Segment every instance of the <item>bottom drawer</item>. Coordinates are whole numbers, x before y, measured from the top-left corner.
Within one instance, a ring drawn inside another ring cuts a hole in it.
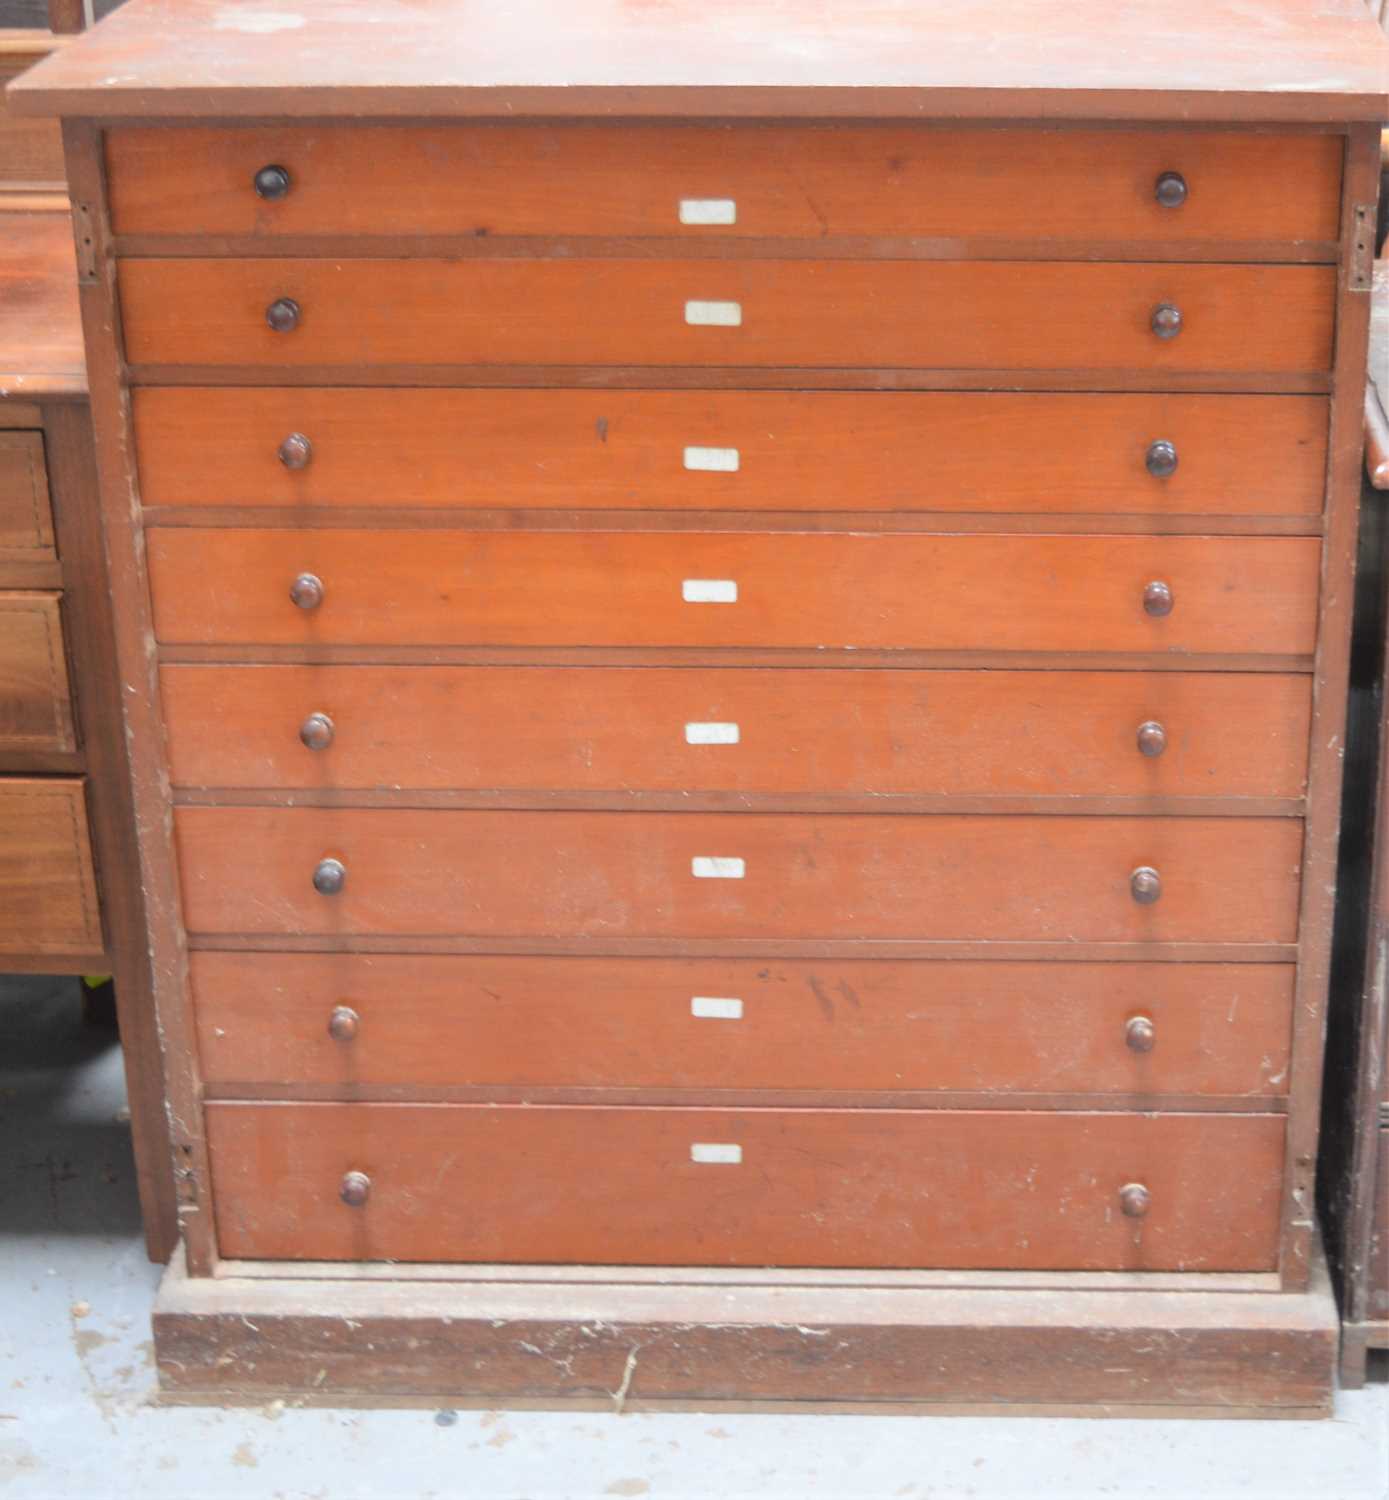
[[[7,778],[0,781],[0,955],[94,956],[102,952],[103,943],[82,780],[54,778]]]
[[[1275,1266],[1284,1139],[1281,1116],[1072,1113],[356,1104],[223,1103],[205,1108],[219,1245],[228,1258],[975,1269],[1268,1271]],[[1124,1212],[1125,1188],[1146,1190],[1146,1213]]]

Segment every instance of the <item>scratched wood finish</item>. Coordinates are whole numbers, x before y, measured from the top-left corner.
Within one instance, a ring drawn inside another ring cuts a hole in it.
[[[1293,819],[1092,818],[451,811],[184,806],[174,813],[187,930],[200,934],[453,934],[506,938],[558,936],[589,947],[622,937],[873,938],[1269,943],[1295,942],[1302,825]],[[1144,906],[1130,895],[1130,873],[1144,864],[1156,867],[1164,879],[1161,900]],[[319,895],[312,883],[315,867],[327,857],[347,866],[346,887],[336,896]],[[743,860],[743,879],[696,876],[696,860]]]
[[[58,593],[16,590],[0,593],[0,752],[41,752],[70,753],[77,748]]]
[[[522,508],[527,509],[947,511],[1100,514],[1314,516],[1322,512],[1329,407],[1323,398],[917,392],[458,390],[149,387],[132,393],[141,500],[150,506]],[[1174,444],[1179,466],[1168,478],[1153,477],[1144,460],[1158,440]],[[293,432],[311,440],[311,461],[296,471],[280,462],[279,445]],[[688,448],[717,449],[736,472],[689,467]],[[1014,459],[997,462],[1001,440]]]
[[[824,671],[790,669],[303,666],[165,664],[160,674],[172,783],[192,788],[645,790],[792,793],[1298,798],[1304,790],[1312,686],[1307,675],[1090,672]],[[299,731],[313,713],[330,718],[332,739],[327,748],[307,749]],[[1140,753],[1137,730],[1146,723],[1161,724],[1167,747],[1157,756]]]
[[[147,535],[156,635],[166,644],[517,645],[865,648],[994,651],[1101,650],[1109,652],[1301,654],[1315,644],[1320,543],[1315,538],[1267,538],[797,533],[505,532],[160,528]],[[304,571],[321,579],[325,597],[317,609],[298,609],[289,598],[291,583]],[[737,585],[735,603],[686,602],[687,580]],[[1154,579],[1168,583],[1176,602],[1166,617],[1145,613],[1143,592]]]
[[[566,1262],[609,1264],[935,1267],[1025,1269],[1254,1271],[1270,1269],[1276,1254],[1283,1120],[1274,1116],[1114,1115],[1012,1112],[652,1109],[509,1106],[212,1103],[206,1109],[221,1254],[250,1259]],[[359,1210],[338,1201],[339,1183],[349,1170],[371,1177],[371,1200]],[[1119,1190],[1135,1181],[1148,1187],[1152,1202],[1146,1218],[1130,1219],[1119,1210]],[[741,1163],[694,1162],[695,1143],[738,1145]],[[1200,1169],[1210,1158],[1222,1163],[1219,1175]]]
[[[83,784],[81,779],[8,777],[0,780],[0,954],[100,954],[104,943],[97,899]]]
[[[296,368],[329,365],[666,365],[736,367],[910,367],[1263,372],[1325,372],[1331,365],[1336,269],[1325,266],[767,260],[481,259],[152,259],[121,261],[118,278],[127,359],[134,365]],[[738,305],[739,327],[687,323],[689,302]],[[1180,307],[1185,327],[1174,339],[1156,338],[1149,319],[1164,302]],[[302,313],[293,332],[272,331],[265,310],[283,297],[295,300]]]
[[[41,560],[54,557],[53,525],[41,434],[37,432],[0,431],[0,559],[20,561]]]
[[[1021,225],[1048,241],[1111,239],[1334,241],[1338,228],[1341,152],[1334,136],[1167,131],[999,130],[940,126],[620,125],[587,123],[397,126],[119,127],[105,137],[113,225],[118,234],[325,235],[428,234],[823,238],[830,236],[1013,236]],[[279,201],[257,197],[252,178],[268,163],[289,171],[291,190]],[[1191,195],[1178,210],[1159,205],[1153,188],[1163,172],[1181,172]],[[682,222],[683,201],[732,202],[711,225]],[[1265,190],[1275,175],[1281,191]]]
[[[1293,973],[1291,965],[1188,965],[827,960],[631,959],[345,954],[271,954],[198,951],[189,957],[203,1075],[208,1086],[325,1085],[347,1091],[383,1085],[681,1089],[1068,1092],[1134,1095],[1160,1108],[1163,1095],[1279,1096],[1286,1084]],[[1131,1049],[1125,1028],[1139,1016],[1152,1020],[1156,1042],[1148,1053]],[[330,1037],[327,1024],[336,1007],[349,1007],[360,1019],[352,1040]]]

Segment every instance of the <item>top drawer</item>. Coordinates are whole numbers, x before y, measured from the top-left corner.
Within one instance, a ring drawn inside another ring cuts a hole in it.
[[[246,128],[117,128],[106,139],[113,224],[119,233],[195,233],[260,236],[421,234],[736,237],[997,237],[1030,241],[1158,241],[1196,248],[1206,242],[1331,241],[1337,238],[1342,145],[1335,136],[1162,131],[1017,130],[923,126],[470,124],[453,126],[301,125]],[[257,178],[269,166],[284,174]]]

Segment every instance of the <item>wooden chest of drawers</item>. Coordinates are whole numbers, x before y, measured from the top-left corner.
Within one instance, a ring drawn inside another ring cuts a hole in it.
[[[1225,44],[1225,72],[1095,86],[1057,31],[1006,88],[984,86],[957,48],[977,19],[873,9],[829,62],[728,89],[680,6],[649,23],[542,4],[557,37],[580,27],[594,84],[512,90],[516,24],[469,12],[469,82],[426,85],[358,53],[371,27],[346,11],[335,66],[296,17],[297,94],[277,88],[279,57],[195,4],[173,21],[136,2],[22,93],[66,115],[111,549],[116,557],[147,887],[183,1164],[185,1248],[155,1319],[163,1380],[176,1390],[360,1389],[481,1398],[1106,1404],[1113,1408],[1324,1409],[1335,1333],[1310,1216],[1320,1041],[1333,892],[1365,291],[1387,53],[1347,6],[1314,38],[1284,6],[1258,75],[1305,78],[1275,91],[1241,71],[1220,18],[1181,17]],[[734,5],[726,18],[775,76],[816,25]],[[896,47],[931,76],[894,94]],[[625,74],[693,68],[673,90]],[[416,1291],[405,1318],[371,1302]]]

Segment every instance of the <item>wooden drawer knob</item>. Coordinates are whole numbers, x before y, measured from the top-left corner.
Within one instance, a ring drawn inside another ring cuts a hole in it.
[[[290,598],[297,607],[306,611],[317,609],[322,603],[324,596],[324,587],[321,580],[315,574],[305,572],[297,576],[290,588]]]
[[[1178,455],[1174,444],[1167,440],[1153,441],[1146,453],[1145,464],[1148,472],[1155,477],[1163,478],[1170,477],[1178,468]]]
[[[1119,1196],[1121,1209],[1125,1216],[1133,1218],[1142,1218],[1147,1214],[1150,1204],[1150,1194],[1145,1185],[1138,1183],[1130,1183],[1121,1187]]]
[[[313,877],[313,885],[316,891],[325,896],[335,895],[341,892],[345,883],[346,873],[345,866],[337,859],[325,858],[316,865]]]
[[[1151,315],[1150,324],[1153,333],[1160,339],[1169,340],[1178,336],[1182,330],[1183,318],[1180,309],[1172,303],[1164,302],[1155,307]]]
[[[348,1171],[341,1180],[339,1195],[343,1203],[350,1207],[357,1208],[365,1206],[368,1201],[371,1190],[371,1182],[367,1174],[359,1171]]]
[[[1136,737],[1138,750],[1145,757],[1154,758],[1163,754],[1167,745],[1167,738],[1164,726],[1156,721],[1146,721],[1139,726]]]
[[[360,1022],[359,1014],[349,1006],[339,1005],[332,1010],[327,1027],[329,1037],[338,1042],[349,1042],[356,1039]]]
[[[325,750],[333,743],[335,732],[334,723],[328,715],[316,712],[309,715],[300,726],[299,737],[306,748],[315,751]]]
[[[294,432],[288,435],[281,443],[277,451],[279,460],[285,468],[296,471],[306,468],[312,457],[312,445],[308,437],[301,433]]]
[[[279,333],[287,333],[297,328],[300,318],[300,307],[294,299],[286,297],[277,299],[269,305],[266,311],[266,320],[271,329]]]
[[[1125,1027],[1125,1042],[1130,1051],[1141,1054],[1151,1053],[1155,1044],[1155,1029],[1153,1021],[1147,1016],[1140,1015],[1129,1018]]]
[[[1188,198],[1188,185],[1182,174],[1172,171],[1166,171],[1159,175],[1155,184],[1155,199],[1164,208],[1176,208],[1182,206]]]
[[[1169,584],[1160,580],[1153,580],[1145,586],[1143,594],[1143,609],[1149,616],[1162,617],[1170,614],[1174,606],[1173,592]]]
[[[260,198],[273,201],[283,199],[289,192],[291,185],[291,176],[287,169],[277,164],[270,164],[258,169],[253,179],[254,190]]]
[[[1130,887],[1133,900],[1139,904],[1148,905],[1156,903],[1160,898],[1162,890],[1161,878],[1157,870],[1149,866],[1141,866],[1130,873]]]

